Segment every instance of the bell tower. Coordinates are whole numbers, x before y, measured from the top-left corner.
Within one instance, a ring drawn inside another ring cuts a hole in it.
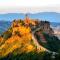
[[[25,19],[25,24],[28,25],[29,25],[30,21],[29,16],[28,18],[28,13],[27,15],[26,13],[25,17],[24,21]]]

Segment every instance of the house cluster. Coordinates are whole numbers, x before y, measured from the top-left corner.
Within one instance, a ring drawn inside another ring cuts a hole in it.
[[[50,26],[50,22],[46,21],[44,21],[36,19],[30,19],[27,15],[24,21],[26,25],[26,26],[30,26],[30,27],[32,31],[38,28],[42,28],[40,29],[42,30],[46,33],[51,34],[53,35],[54,31],[53,30]]]

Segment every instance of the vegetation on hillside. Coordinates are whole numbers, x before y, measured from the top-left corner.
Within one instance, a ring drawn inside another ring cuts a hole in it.
[[[10,54],[3,58],[0,58],[0,60],[60,60],[60,54],[56,55],[58,54],[54,55],[52,53],[44,52],[37,53],[36,51],[32,51],[28,53],[24,53],[15,55],[14,53]]]
[[[45,32],[40,33],[43,34],[45,41],[46,39],[46,43],[44,42],[42,42],[42,40],[39,35],[35,34],[37,39],[40,44],[51,51],[58,52],[60,48],[60,40],[55,36],[50,35],[45,33]]]

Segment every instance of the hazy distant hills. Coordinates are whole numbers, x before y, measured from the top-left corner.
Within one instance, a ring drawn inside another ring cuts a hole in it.
[[[52,12],[41,12],[39,13],[32,13],[34,14],[30,13],[27,13],[27,14],[30,18],[42,20],[46,20],[52,22],[60,22],[60,13]],[[0,20],[13,21],[11,20],[17,19],[21,19],[19,18],[24,19],[26,14],[22,13],[8,13],[6,14],[0,14]]]
[[[56,27],[60,26],[60,22],[50,22],[50,23],[52,27]]]
[[[60,40],[60,23],[52,22],[51,23],[51,27],[53,28],[55,36],[56,35]]]
[[[10,27],[11,23],[12,22],[5,21],[0,21],[0,34],[3,34],[1,33],[5,31]]]

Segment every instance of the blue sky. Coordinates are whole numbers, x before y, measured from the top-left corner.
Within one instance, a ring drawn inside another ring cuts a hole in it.
[[[33,19],[46,20],[52,22],[60,22],[60,13],[52,12],[39,12],[41,13],[37,13],[31,14],[33,13],[28,13],[28,16],[32,19]],[[0,20],[7,21],[11,21],[15,19],[24,19],[25,18],[25,14],[23,13],[10,13],[6,14],[0,14]]]

